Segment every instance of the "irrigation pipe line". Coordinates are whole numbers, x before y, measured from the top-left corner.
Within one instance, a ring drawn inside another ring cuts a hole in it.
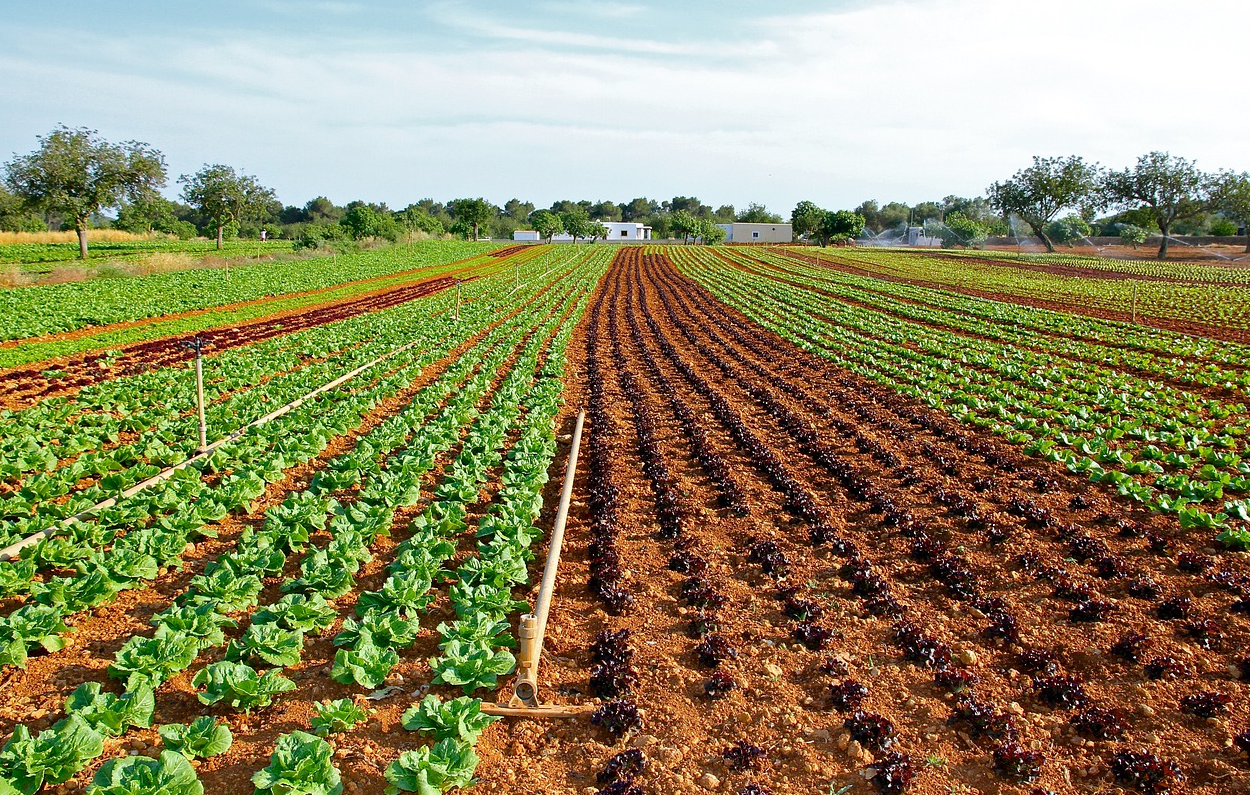
[[[415,346],[416,340],[386,353],[244,426],[204,448],[195,455],[158,473],[153,476],[122,491],[119,496],[109,498],[63,520],[57,524],[39,531],[0,550],[0,561],[12,560],[24,549],[60,532],[74,522],[84,520],[99,511],[113,506],[122,498],[127,498],[170,478],[176,473],[209,456],[219,447],[241,437],[250,429],[272,421],[299,407],[314,397],[339,386],[363,372]]]
[[[555,582],[573,488],[585,414],[584,408],[578,414],[571,441],[569,457],[557,513],[551,535],[548,554],[534,612],[521,617],[518,633],[520,644],[517,662],[517,673],[511,698],[507,703],[483,703],[482,711],[488,714],[518,717],[574,717],[590,711],[588,706],[543,705],[538,702],[538,669],[555,586]]]

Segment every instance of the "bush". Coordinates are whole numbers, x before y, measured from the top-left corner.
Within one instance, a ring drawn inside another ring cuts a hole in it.
[[[989,229],[985,224],[966,217],[959,213],[951,213],[943,224],[936,225],[937,236],[941,238],[943,248],[963,247],[977,249],[983,248],[988,237]]]
[[[1089,224],[1078,216],[1070,215],[1051,222],[1044,227],[1044,232],[1053,242],[1073,245],[1078,241],[1092,234],[1092,229]]]
[[[1236,236],[1238,232],[1239,227],[1237,223],[1226,218],[1215,218],[1210,227],[1210,234],[1214,236]]]
[[[294,244],[295,250],[326,248],[345,245],[351,240],[346,228],[338,224],[309,224],[302,229]]]
[[[1135,249],[1140,245],[1145,242],[1148,236],[1147,230],[1142,227],[1131,224],[1122,224],[1119,229],[1119,235],[1123,244],[1130,245]]]

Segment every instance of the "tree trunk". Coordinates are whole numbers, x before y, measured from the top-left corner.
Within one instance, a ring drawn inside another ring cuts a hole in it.
[[[87,227],[85,219],[76,219],[75,229],[78,238],[80,253],[79,258],[83,260],[87,259],[88,255]]]
[[[1250,253],[1250,219],[1245,219],[1247,220],[1243,220],[1243,228],[1246,234],[1247,243],[1246,246],[1245,253]]]
[[[216,247],[218,251],[222,250],[223,246],[223,241],[224,225],[217,225],[216,243]]]
[[[1170,224],[1168,225],[1160,225],[1161,235],[1161,242],[1157,257],[1158,259],[1163,260],[1167,258],[1168,251]]]
[[[1040,226],[1034,226],[1033,228],[1035,233],[1043,243],[1049,253],[1055,253],[1056,249],[1053,243]]]

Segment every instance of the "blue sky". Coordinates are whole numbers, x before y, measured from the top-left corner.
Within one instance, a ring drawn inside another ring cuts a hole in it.
[[[1248,59],[1238,38],[1243,10],[1232,0],[1197,0],[1183,5],[1159,0],[845,0],[841,2],[382,2],[259,0],[248,2],[6,1],[0,19],[0,158],[28,150],[57,123],[96,128],[109,140],[141,139],[165,151],[173,179],[206,163],[224,162],[255,174],[289,204],[324,193],[340,204],[360,197],[400,207],[418,199],[482,195],[500,204],[513,196],[545,205],[559,198],[614,199],[695,195],[714,205],[759,201],[783,213],[805,198],[829,207],[852,207],[865,198],[914,202],[952,194],[973,195],[1028,163],[1031,156],[1076,153],[1117,167],[1154,148],[1197,159],[1201,167],[1250,169],[1250,152],[1244,145],[1250,114],[1240,94]]]

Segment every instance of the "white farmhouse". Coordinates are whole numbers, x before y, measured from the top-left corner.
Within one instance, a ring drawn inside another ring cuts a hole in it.
[[[788,223],[753,223],[736,222],[729,224],[720,224],[716,225],[726,232],[725,243],[790,243],[793,239],[792,225]]]
[[[609,242],[646,241],[652,239],[652,227],[640,223],[601,221],[606,231],[606,235],[604,239]],[[518,230],[513,233],[513,241],[540,241],[541,237],[538,232],[531,230]],[[567,234],[562,233],[556,235],[552,238],[553,242],[573,242],[573,238]]]

